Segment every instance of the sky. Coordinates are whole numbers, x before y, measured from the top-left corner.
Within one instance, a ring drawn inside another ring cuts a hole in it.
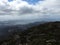
[[[0,0],[0,22],[4,21],[6,21],[13,24],[17,24],[18,23],[19,24],[23,24],[35,22],[42,21],[60,21],[60,0]],[[6,22],[4,22],[4,23],[5,23]]]
[[[9,2],[14,0],[8,0]]]
[[[22,0],[28,2],[30,4],[35,4],[39,1],[43,1],[41,0]],[[14,0],[8,0],[10,2]]]

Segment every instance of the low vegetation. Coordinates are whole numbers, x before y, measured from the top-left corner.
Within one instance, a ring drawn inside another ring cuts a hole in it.
[[[28,29],[18,33],[16,32],[12,33],[12,35],[10,35],[9,39],[2,41],[0,41],[0,45],[60,45],[60,22],[58,21],[56,22],[49,22],[35,26],[34,26],[30,28],[28,28]]]

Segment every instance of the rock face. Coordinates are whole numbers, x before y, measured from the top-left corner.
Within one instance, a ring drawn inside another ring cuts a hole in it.
[[[56,22],[49,22],[35,26],[32,27],[27,29],[28,30],[25,30],[19,33],[16,33],[16,32],[11,35],[10,35],[9,39],[5,40],[0,42],[0,45],[60,45],[60,22],[58,21]]]

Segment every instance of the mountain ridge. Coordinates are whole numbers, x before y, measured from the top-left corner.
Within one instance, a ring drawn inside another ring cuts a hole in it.
[[[21,32],[20,33],[16,32],[11,35],[10,39],[2,41],[1,43],[0,41],[0,45],[3,44],[1,45],[6,45],[4,44],[9,45],[27,45],[25,44],[30,45],[60,45],[60,21],[55,21],[57,22],[48,22],[34,26],[27,29]]]

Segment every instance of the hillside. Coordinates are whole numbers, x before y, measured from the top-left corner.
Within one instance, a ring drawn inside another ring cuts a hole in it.
[[[9,39],[2,41],[0,41],[0,45],[60,45],[60,22],[58,21],[56,22],[48,22],[43,24],[37,25],[27,29],[28,30],[25,30],[19,33],[16,32],[11,35],[10,35]]]

